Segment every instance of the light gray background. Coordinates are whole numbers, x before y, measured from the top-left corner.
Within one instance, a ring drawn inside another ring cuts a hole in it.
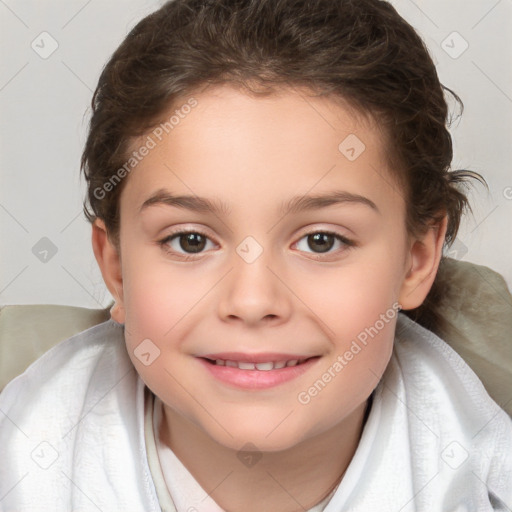
[[[96,308],[106,306],[111,298],[104,285],[91,248],[90,227],[81,213],[85,187],[79,175],[79,160],[85,138],[90,100],[103,65],[134,24],[163,3],[153,0],[0,0],[0,46],[1,50],[0,101],[0,304],[64,304]],[[512,140],[512,0],[393,0],[395,7],[421,34],[433,55],[442,82],[457,92],[465,104],[464,116],[452,126],[455,148],[454,168],[468,168],[482,172],[489,183],[490,193],[479,185],[470,195],[475,214],[464,221],[452,256],[488,266],[500,272],[512,287]],[[52,38],[59,46],[48,58],[43,58],[31,47],[33,43],[41,54],[51,49]],[[48,252],[48,242],[39,242],[45,236],[55,247],[56,253]]]

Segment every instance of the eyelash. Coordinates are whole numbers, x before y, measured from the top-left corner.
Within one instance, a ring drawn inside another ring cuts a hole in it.
[[[180,253],[173,250],[168,245],[170,241],[183,235],[191,234],[198,234],[204,237],[208,240],[211,241],[209,236],[199,229],[193,229],[189,230],[181,230],[171,233],[161,240],[158,241],[158,244],[166,253],[174,255],[181,259],[188,260],[196,256],[200,256],[204,252],[196,253]],[[342,243],[345,247],[340,250],[343,252],[348,250],[358,245],[353,241],[335,232],[324,230],[313,230],[302,235],[299,241],[311,235],[317,234],[321,234],[334,236],[334,238]],[[330,250],[325,253],[308,253],[316,256],[311,259],[323,259],[324,254],[328,256],[334,254],[339,251],[331,252]]]

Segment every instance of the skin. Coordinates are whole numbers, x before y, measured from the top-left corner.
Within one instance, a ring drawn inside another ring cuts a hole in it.
[[[306,509],[321,501],[338,484],[359,443],[367,400],[384,371],[392,353],[396,316],[307,405],[298,402],[298,392],[306,390],[349,348],[352,341],[397,302],[406,310],[420,306],[430,289],[438,267],[446,229],[446,219],[419,237],[410,236],[405,229],[405,205],[403,194],[386,163],[384,137],[376,124],[330,98],[314,98],[301,89],[281,89],[278,94],[258,99],[236,88],[225,85],[206,88],[194,96],[199,103],[137,166],[125,183],[120,202],[120,244],[117,250],[100,219],[93,224],[93,248],[107,286],[116,300],[112,318],[125,325],[126,348],[143,381],[163,401],[165,416],[159,433],[204,489],[226,510],[291,512]],[[305,374],[267,390],[244,390],[222,383],[209,374],[196,356],[229,351],[249,353],[278,352],[320,356]],[[278,213],[279,206],[290,197],[325,193],[338,189],[369,198],[379,211],[359,202],[347,202],[301,213]],[[156,203],[139,212],[143,202],[161,189],[225,202],[231,213],[196,212]],[[208,237],[200,254],[187,254],[187,239],[177,237],[163,246],[158,244],[176,229],[198,229]],[[367,148],[352,162],[337,147],[349,134],[355,134]],[[332,247],[325,253],[305,236],[327,230],[349,239],[354,245],[327,238]],[[159,348],[160,356],[146,367],[133,353],[145,338]],[[250,264],[236,250],[247,236],[254,237],[263,252]],[[236,453],[249,442],[263,457],[249,468],[242,463]]]

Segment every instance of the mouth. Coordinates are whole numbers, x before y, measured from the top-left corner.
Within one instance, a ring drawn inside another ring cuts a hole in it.
[[[202,358],[207,362],[216,366],[222,366],[241,369],[239,370],[262,371],[268,371],[298,366],[312,359],[318,358],[320,356],[309,357],[296,359],[285,359],[277,361],[263,361],[259,362],[241,361],[229,359],[225,359],[217,358],[213,359],[207,358]]]
[[[256,391],[270,388],[281,385],[305,374],[322,358],[318,355],[310,356],[291,354],[260,354],[225,353],[221,354],[214,354],[198,357],[203,366],[215,380],[231,387],[251,391]]]

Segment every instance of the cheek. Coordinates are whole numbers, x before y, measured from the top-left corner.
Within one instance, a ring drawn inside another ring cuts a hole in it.
[[[191,272],[174,265],[167,265],[165,261],[159,261],[153,256],[145,255],[142,250],[135,255],[126,260],[123,270],[125,307],[126,315],[125,328],[130,333],[131,343],[146,338],[158,340],[169,339],[176,336],[182,326],[179,322],[194,310],[208,289],[205,280],[194,278]]]
[[[358,259],[356,264],[338,269],[330,274],[311,279],[300,288],[300,297],[307,297],[307,307],[316,317],[331,345],[331,350],[325,364],[312,376],[310,392],[305,388],[302,403],[314,400],[315,406],[325,410],[325,417],[339,417],[351,410],[367,398],[384,372],[392,352],[396,322],[400,306],[397,301],[401,270],[399,261],[393,254],[383,251],[376,257]]]
[[[320,298],[312,308],[318,311],[326,334],[331,341],[331,350],[324,363],[310,378],[307,385],[297,391],[297,400],[306,410],[313,411],[317,421],[312,433],[318,433],[334,425],[365,401],[377,385],[386,368],[392,353],[396,323],[400,306],[394,299],[391,280],[372,281],[369,275],[357,275],[354,271],[350,276],[337,283],[347,285],[346,291],[338,286],[329,289],[322,308]],[[349,285],[360,287],[355,289]]]
[[[172,268],[163,261],[157,261],[153,254],[150,259],[142,250],[126,260],[124,265],[125,331],[125,340],[128,353],[138,373],[151,390],[169,403],[176,405],[182,400],[186,400],[186,395],[181,396],[182,391],[168,372],[175,373],[173,364],[182,342],[187,339],[187,330],[192,329],[198,303],[206,291],[204,282],[190,278],[189,273]]]
[[[400,278],[402,270],[399,265],[393,263],[397,259],[383,253],[374,257],[359,259],[356,263],[335,269],[328,273],[324,271],[311,276],[306,280],[296,283],[297,295],[302,298],[307,307],[321,322],[327,336],[333,342],[355,338],[361,331],[372,326],[387,312],[389,317],[395,318],[400,288]],[[382,330],[385,334],[389,329],[389,318]]]

